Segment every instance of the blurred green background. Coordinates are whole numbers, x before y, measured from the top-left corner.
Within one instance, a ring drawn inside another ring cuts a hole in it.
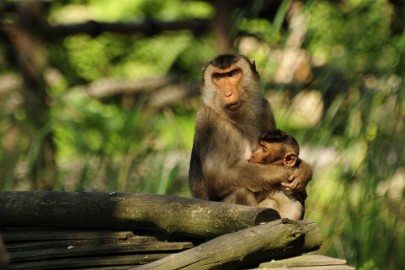
[[[188,196],[188,168],[194,130],[195,113],[200,103],[199,86],[202,66],[219,53],[238,52],[255,59],[261,76],[264,93],[273,106],[278,126],[294,135],[302,146],[302,158],[313,165],[315,176],[309,185],[306,218],[316,221],[320,225],[323,236],[321,253],[347,259],[348,263],[360,269],[401,269],[405,263],[405,170],[404,166],[405,150],[405,1],[360,0],[316,1],[236,1],[134,0],[109,1],[105,0],[68,0],[64,1],[4,1],[0,3],[0,190],[111,191],[147,192]]]

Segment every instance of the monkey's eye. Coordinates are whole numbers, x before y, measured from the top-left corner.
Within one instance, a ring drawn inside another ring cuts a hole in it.
[[[240,70],[238,69],[234,69],[236,70],[232,70],[229,74],[229,77],[236,77],[240,72]]]
[[[218,81],[222,79],[223,77],[223,75],[219,73],[214,73],[212,76],[214,80]]]
[[[268,148],[262,145],[261,147],[262,147],[263,152],[268,152]]]

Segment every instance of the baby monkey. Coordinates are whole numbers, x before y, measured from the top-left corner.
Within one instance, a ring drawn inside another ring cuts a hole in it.
[[[272,130],[265,133],[259,140],[259,147],[255,150],[249,161],[250,163],[273,164],[283,166],[292,169],[298,168],[299,162],[302,162],[299,158],[299,147],[298,143],[294,137],[280,130]],[[292,220],[298,220],[303,218],[305,210],[304,203],[307,196],[306,191],[298,192],[292,192],[288,189],[282,187],[282,183],[270,190],[257,193],[255,195],[258,207],[272,208],[278,211],[278,212],[282,218],[288,218]]]

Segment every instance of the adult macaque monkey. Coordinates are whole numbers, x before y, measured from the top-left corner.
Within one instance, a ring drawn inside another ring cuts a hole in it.
[[[273,164],[292,169],[296,169],[301,161],[299,158],[299,145],[295,138],[288,134],[280,130],[273,130],[265,133],[259,140],[259,147],[254,152],[249,162],[265,164]],[[278,211],[278,212],[282,218],[288,218],[294,220],[298,220],[303,218],[305,210],[305,200],[307,196],[306,191],[293,193],[289,190],[284,189],[282,186],[284,182],[279,185],[274,186],[272,190],[254,194],[257,204],[260,207],[272,208]],[[239,190],[239,194],[244,191]],[[249,197],[248,190],[246,196]]]
[[[312,170],[305,162],[301,162],[298,169],[293,171],[273,164],[266,165],[247,162],[252,154],[252,150],[258,147],[258,139],[265,131],[276,129],[276,125],[270,105],[261,93],[259,85],[259,76],[254,63],[241,55],[226,54],[218,56],[204,68],[202,83],[202,104],[197,114],[193,147],[190,161],[189,180],[190,187],[193,197],[215,201],[233,202],[226,197],[231,196],[240,188],[244,188],[254,193],[272,189],[276,185],[288,179],[288,181],[282,185],[294,192],[303,191],[311,178]]]

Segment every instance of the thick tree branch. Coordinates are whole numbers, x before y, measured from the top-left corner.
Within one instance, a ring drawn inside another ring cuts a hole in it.
[[[94,98],[101,98],[108,97],[120,94],[147,92],[153,91],[162,87],[168,85],[173,82],[173,78],[167,77],[154,77],[150,78],[146,78],[138,81],[119,78],[106,78],[91,82],[89,85],[84,85],[75,87],[86,93],[89,97]]]
[[[197,34],[208,31],[210,28],[210,20],[196,19],[189,19],[191,20],[168,21],[164,22],[151,20],[146,20],[142,22],[116,22],[112,23],[106,22],[97,22],[93,20],[83,23],[63,25],[47,26],[47,36],[55,36],[61,38],[71,35],[82,34],[86,34],[96,36],[104,32],[107,32],[121,34],[136,34],[134,33],[142,34],[146,36],[150,36],[158,34],[164,31],[173,31],[190,30]]]

